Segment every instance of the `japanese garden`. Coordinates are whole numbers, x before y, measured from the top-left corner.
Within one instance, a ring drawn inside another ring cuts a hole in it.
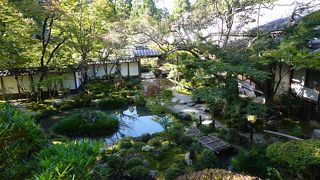
[[[0,0],[0,179],[126,179],[130,180],[161,179],[169,180],[232,179],[273,179],[277,180],[294,179],[320,179],[320,0]]]

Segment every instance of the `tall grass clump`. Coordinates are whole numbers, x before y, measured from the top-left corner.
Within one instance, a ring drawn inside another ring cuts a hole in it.
[[[96,159],[99,154],[99,150],[103,145],[101,142],[88,140],[87,139],[79,141],[74,141],[63,143],[50,145],[46,148],[39,152],[35,157],[37,164],[36,172],[34,175],[36,179],[90,179],[94,166]]]
[[[40,150],[44,146],[45,140],[44,135],[40,128],[36,125],[34,121],[29,114],[24,113],[18,110],[9,104],[4,103],[0,105],[0,173],[0,179],[17,179],[24,178],[30,174],[32,167],[32,163],[31,158],[32,154]]]

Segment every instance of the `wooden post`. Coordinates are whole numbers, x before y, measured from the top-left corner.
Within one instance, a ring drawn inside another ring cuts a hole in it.
[[[74,73],[73,72],[74,78],[75,90],[78,91],[77,85],[77,81],[76,72],[75,70],[73,71]]]
[[[199,119],[199,124],[202,125],[202,118],[200,114]]]
[[[1,84],[1,88],[2,94],[3,98],[2,96],[3,100],[7,100],[5,98],[5,88],[3,80],[3,79],[2,75],[0,78]]]
[[[29,75],[30,83],[30,89],[33,94],[35,91],[34,86],[34,82],[32,74]]]
[[[129,62],[127,62],[127,66],[128,70],[127,69],[128,73],[128,77],[130,77],[130,66]]]
[[[139,77],[141,77],[141,60],[137,58],[138,64],[138,69]]]

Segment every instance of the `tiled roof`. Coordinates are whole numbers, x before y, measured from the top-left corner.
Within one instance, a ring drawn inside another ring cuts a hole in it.
[[[145,49],[141,49],[137,50],[134,50],[134,56],[139,57],[156,57],[160,56],[160,53],[159,52],[155,50]]]

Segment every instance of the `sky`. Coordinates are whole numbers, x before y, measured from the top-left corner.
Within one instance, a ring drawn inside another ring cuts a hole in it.
[[[175,0],[157,0],[158,2],[156,3],[159,8],[164,8],[164,7],[168,9],[170,13],[171,12],[172,12],[174,1]],[[192,3],[193,3],[197,0],[188,0]]]

